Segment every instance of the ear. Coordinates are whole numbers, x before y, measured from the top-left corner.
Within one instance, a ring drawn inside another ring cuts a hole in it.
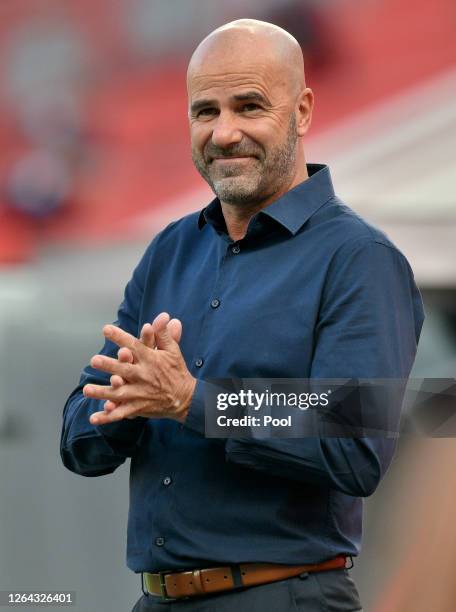
[[[314,103],[314,95],[312,90],[306,87],[300,94],[297,100],[297,132],[300,137],[304,136],[307,132],[310,126],[311,122]]]

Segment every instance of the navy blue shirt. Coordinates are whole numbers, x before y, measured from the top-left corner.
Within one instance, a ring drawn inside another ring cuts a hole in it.
[[[245,237],[234,243],[227,234],[219,200],[215,198],[203,211],[189,215],[169,225],[151,242],[128,284],[118,312],[117,325],[137,337],[143,324],[164,310],[183,321],[183,333],[180,345],[189,370],[199,380],[185,425],[169,419],[132,419],[97,427],[89,424],[89,415],[102,409],[100,401],[82,397],[82,388],[86,383],[109,384],[109,375],[86,366],[64,409],[61,449],[62,460],[68,469],[88,477],[111,473],[127,459],[131,458],[127,564],[135,572],[190,568],[241,562],[266,562],[290,564],[316,563],[340,554],[357,555],[361,545],[362,499],[374,491],[392,459],[395,442],[386,438],[212,439],[204,437],[204,380],[212,378],[407,378],[412,367],[423,319],[422,303],[408,261],[384,234],[367,223],[335,196],[328,166],[308,164],[309,178],[252,217]],[[118,347],[107,341],[100,353],[116,357]]]

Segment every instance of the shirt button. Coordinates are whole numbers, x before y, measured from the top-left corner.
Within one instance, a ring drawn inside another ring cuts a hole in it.
[[[211,307],[215,309],[216,308],[220,305],[220,300],[216,299],[213,299],[211,302]]]
[[[203,364],[203,359],[201,358],[197,358],[199,359],[196,359],[195,363],[196,367],[201,367]]]
[[[240,251],[240,246],[237,244],[232,247],[232,251],[234,254],[238,254]]]
[[[162,537],[157,537],[155,540],[155,544],[158,546],[163,546],[165,542],[165,539]]]
[[[164,477],[162,481],[165,486],[169,486],[170,485],[172,481],[171,477],[167,476],[165,477]]]

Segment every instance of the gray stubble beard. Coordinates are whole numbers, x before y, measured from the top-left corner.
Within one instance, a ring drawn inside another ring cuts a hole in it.
[[[194,165],[202,177],[209,185],[219,200],[227,204],[240,205],[251,204],[262,200],[273,194],[279,187],[291,179],[295,169],[296,154],[297,130],[295,115],[291,114],[286,141],[283,146],[277,147],[270,152],[269,159],[263,160],[255,159],[255,165],[262,164],[263,168],[259,168],[257,173],[258,181],[249,176],[240,185],[237,181],[236,169],[231,170],[234,180],[230,180],[229,170],[223,178],[214,181],[208,171],[208,167],[192,149],[192,156]]]

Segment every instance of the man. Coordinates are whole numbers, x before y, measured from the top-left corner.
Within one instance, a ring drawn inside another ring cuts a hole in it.
[[[67,468],[87,476],[108,474],[131,456],[128,566],[143,577],[144,594],[134,610],[162,610],[165,602],[174,610],[361,610],[357,591],[345,567],[346,557],[357,555],[360,548],[362,499],[374,491],[391,460],[395,442],[385,438],[219,439],[205,437],[204,400],[206,381],[211,378],[406,378],[411,370],[423,318],[420,296],[407,261],[383,234],[363,221],[334,195],[328,167],[306,164],[303,141],[311,120],[314,96],[305,83],[302,53],[294,37],[270,23],[239,19],[212,32],[195,50],[188,68],[189,117],[194,164],[217,196],[205,209],[171,224],[153,240],[127,286],[116,324],[104,327],[105,346],[86,369],[65,407],[61,455]]]

